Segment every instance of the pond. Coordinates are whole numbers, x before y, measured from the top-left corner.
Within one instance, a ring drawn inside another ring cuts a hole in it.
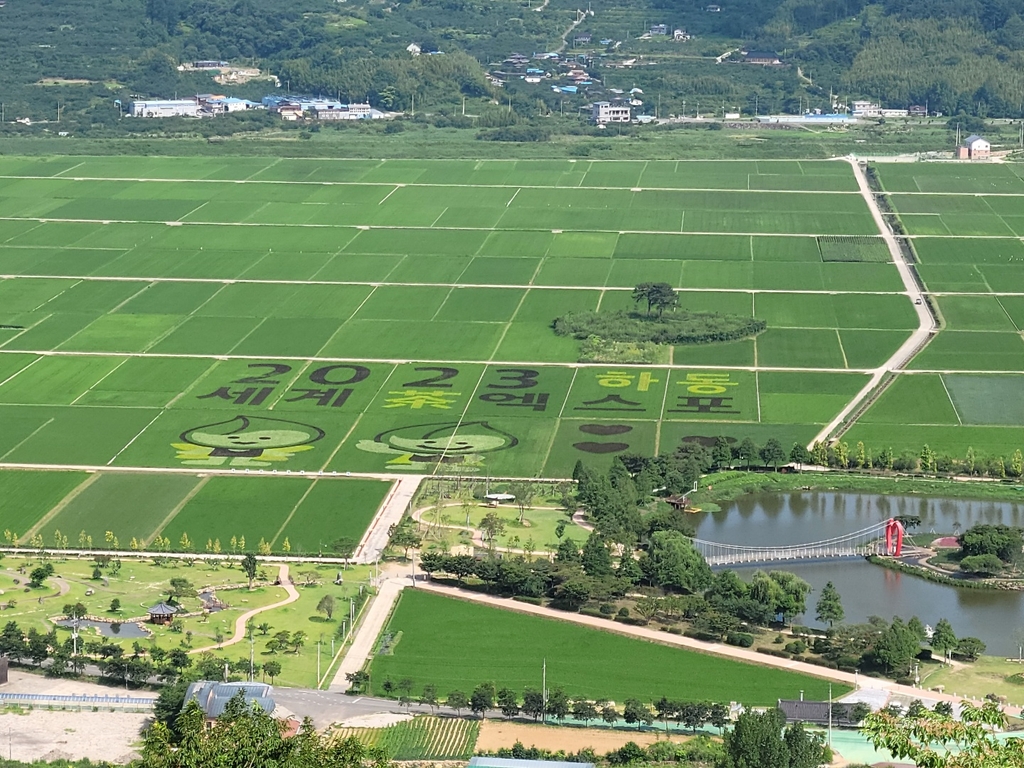
[[[932,533],[951,533],[980,522],[1024,526],[1024,504],[845,493],[809,492],[748,496],[727,505],[718,513],[696,513],[697,538],[728,544],[767,546],[809,543],[856,531],[896,515],[920,516],[922,523],[911,535],[927,541]],[[954,588],[872,565],[858,558],[826,562],[792,562],[760,567],[793,571],[810,583],[814,590],[807,599],[808,611],[802,622],[814,627],[814,604],[822,587],[831,580],[842,597],[847,622],[861,622],[874,615],[886,618],[916,616],[933,627],[941,617],[949,620],[958,636],[977,636],[986,643],[988,654],[1017,657],[1016,631],[1024,629],[1024,592]],[[749,579],[756,567],[734,568],[744,579]]]
[[[97,621],[81,619],[78,623],[80,632],[87,629],[97,629],[102,637],[136,639],[151,637],[151,632],[134,622],[126,622],[120,625],[116,633],[113,628],[113,622]],[[70,629],[74,623],[71,619],[63,619],[53,622],[58,626]]]

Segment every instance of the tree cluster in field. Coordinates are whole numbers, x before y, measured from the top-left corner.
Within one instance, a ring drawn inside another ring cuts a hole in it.
[[[646,312],[620,310],[603,312],[589,310],[570,312],[554,320],[553,327],[556,334],[582,340],[594,338],[612,342],[641,344],[650,343],[662,345],[697,344],[732,341],[753,336],[763,331],[767,326],[762,320],[712,312],[671,311],[666,315],[665,310],[676,310],[679,300],[677,292],[667,283],[640,283],[633,291],[632,298],[636,304],[646,304]]]
[[[279,722],[256,704],[248,705],[241,690],[226,705],[223,713],[209,727],[202,709],[194,699],[174,713],[173,728],[160,717],[144,731],[139,765],[148,768],[192,768],[196,766],[218,766],[222,768],[250,768],[254,766],[270,768],[387,768],[391,765],[387,751],[381,747],[369,747],[354,737],[339,738],[317,732],[310,718],[306,718],[296,736],[284,736]]]

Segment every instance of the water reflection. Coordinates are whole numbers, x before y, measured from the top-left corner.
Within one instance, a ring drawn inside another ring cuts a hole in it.
[[[698,513],[695,517],[698,538],[728,544],[772,546],[813,542],[856,531],[896,515],[921,516],[921,526],[911,533],[924,537],[934,533],[953,533],[957,522],[962,530],[978,522],[1020,525],[1024,515],[1024,505],[1008,502],[931,499],[909,496],[804,492],[745,497],[716,513]],[[1017,656],[1014,633],[1024,626],[1024,593],[989,590],[960,589],[936,584],[856,560],[821,563],[789,563],[777,566],[799,574],[813,586],[804,623],[813,624],[813,607],[822,586],[831,580],[841,594],[847,621],[863,621],[873,614],[884,617],[916,615],[933,627],[940,618],[948,618],[958,635],[980,637],[987,645],[989,654]],[[757,568],[737,568],[737,572],[748,579]]]

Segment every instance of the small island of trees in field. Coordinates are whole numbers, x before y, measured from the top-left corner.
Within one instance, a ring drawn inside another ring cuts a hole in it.
[[[580,341],[580,362],[658,363],[662,361],[664,347],[674,345],[689,345],[727,342],[755,336],[765,330],[766,322],[757,319],[713,312],[697,312],[679,309],[679,293],[666,282],[643,282],[633,289],[632,298],[638,309],[606,312],[590,310],[570,312],[552,321],[554,332],[560,336],[570,336]],[[639,311],[640,304],[646,304],[646,311]]]

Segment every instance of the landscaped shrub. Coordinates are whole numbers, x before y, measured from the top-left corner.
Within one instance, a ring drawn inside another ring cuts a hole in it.
[[[742,647],[750,647],[753,645],[754,639],[753,635],[749,633],[735,632],[729,632],[726,637],[726,643],[732,645]]]
[[[544,605],[544,599],[537,597],[524,596],[520,595],[521,596],[515,596],[511,599],[521,602],[539,606]]]
[[[798,655],[804,653],[806,650],[807,646],[805,642],[801,640],[799,640],[786,644],[785,649],[787,652]]]

